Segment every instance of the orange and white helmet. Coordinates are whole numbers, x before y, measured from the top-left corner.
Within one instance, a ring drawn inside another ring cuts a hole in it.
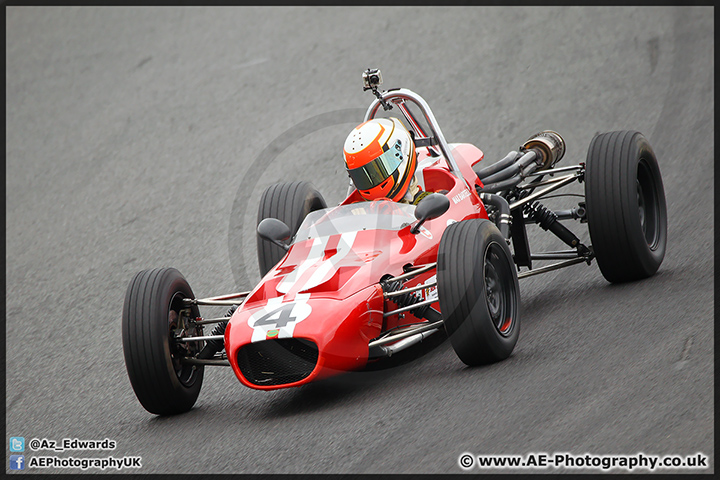
[[[383,197],[397,202],[404,197],[413,178],[417,165],[415,146],[411,135],[402,123],[397,118],[379,118],[370,120],[359,125],[350,133],[345,142],[343,151],[346,167],[353,182],[362,197],[367,200],[375,200]]]

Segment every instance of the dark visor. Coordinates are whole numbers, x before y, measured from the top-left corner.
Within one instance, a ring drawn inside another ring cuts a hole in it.
[[[355,186],[359,190],[368,190],[379,185],[391,176],[402,162],[402,157],[393,147],[375,159],[362,167],[348,170],[350,176]]]

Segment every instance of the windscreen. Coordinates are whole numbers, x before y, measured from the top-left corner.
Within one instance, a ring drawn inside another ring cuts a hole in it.
[[[414,214],[415,206],[411,205],[398,203],[386,200],[378,200],[369,202],[360,202],[347,205],[328,208],[312,212],[305,218],[292,242],[294,243],[313,238],[328,236],[336,234],[366,230],[400,230],[416,221]]]

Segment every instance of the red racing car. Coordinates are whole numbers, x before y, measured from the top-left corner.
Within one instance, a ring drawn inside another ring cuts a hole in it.
[[[381,367],[409,353],[448,338],[459,359],[469,366],[507,359],[517,342],[520,328],[518,279],[580,263],[597,262],[604,277],[611,282],[631,281],[653,275],[664,259],[667,217],[663,185],[654,152],[642,134],[631,130],[606,133],[593,137],[584,163],[556,168],[565,151],[564,139],[553,130],[533,135],[521,147],[490,166],[482,166],[483,153],[472,144],[448,144],[427,102],[408,89],[378,90],[381,80],[378,69],[364,72],[365,87],[377,96],[365,114],[365,122],[390,109],[396,109],[412,131],[417,154],[416,178],[423,191],[432,192],[415,205],[382,200],[365,201],[354,188],[338,206],[328,208],[322,196],[307,181],[271,185],[261,196],[258,218],[258,256],[262,280],[252,291],[197,299],[184,277],[172,267],[142,271],[133,278],[126,293],[122,323],[124,353],[129,378],[140,403],[151,413],[165,415],[191,410],[200,392],[204,366],[229,365],[244,386],[265,390],[293,387],[348,371]],[[584,182],[585,200],[568,209],[552,211],[538,201],[573,182]],[[568,246],[565,250],[531,254],[525,228],[534,224],[556,236]],[[592,245],[584,245],[561,220],[587,223]],[[231,307],[225,315],[201,316],[200,306]],[[554,261],[538,268],[533,262]]]

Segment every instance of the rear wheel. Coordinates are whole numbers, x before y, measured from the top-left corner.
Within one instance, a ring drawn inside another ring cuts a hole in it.
[[[194,297],[191,288],[180,272],[172,268],[159,268],[140,272],[131,281],[126,294],[122,322],[123,348],[127,370],[135,394],[145,409],[154,414],[163,415],[177,414],[190,410],[196,401],[201,388],[204,373],[203,366],[195,366],[181,363],[181,358],[195,355],[201,347],[200,342],[181,343],[176,340],[181,337],[202,335],[201,327],[193,327],[186,322],[199,316],[198,306],[186,306],[182,299]]]
[[[437,281],[440,307],[446,330],[456,355],[469,366],[490,363],[505,359],[511,354],[518,339],[520,329],[518,280],[511,254],[505,239],[493,223],[484,219],[472,219],[450,225],[443,234],[438,251]]]
[[[586,165],[585,180],[586,209],[590,236],[599,267],[604,277],[611,282],[625,282],[649,277],[657,271],[664,258],[667,239],[667,211],[663,185],[656,157],[646,138],[637,131],[617,131],[596,135],[589,146]]]
[[[303,220],[310,212],[321,209],[327,206],[321,194],[309,182],[299,181],[298,182],[280,183],[269,186],[263,193],[260,201],[257,220],[258,225],[264,218],[276,218],[287,224],[294,236]],[[279,246],[257,237],[257,247],[260,273],[262,277],[283,258],[286,252]]]

